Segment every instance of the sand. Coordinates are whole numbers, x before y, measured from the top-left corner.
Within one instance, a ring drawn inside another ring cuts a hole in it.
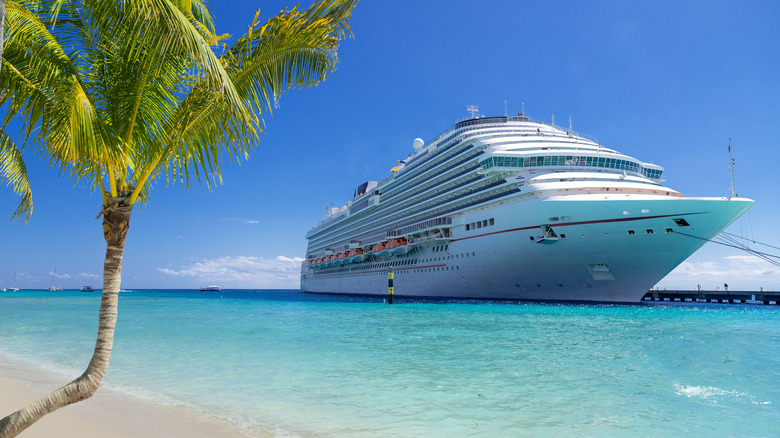
[[[44,417],[18,436],[25,438],[75,437],[84,438],[114,438],[195,437],[268,437],[273,435],[264,432],[243,430],[234,423],[184,408],[160,404],[107,388],[101,387],[90,399],[62,408]],[[0,354],[0,417],[10,414],[65,384],[68,380],[7,357]]]

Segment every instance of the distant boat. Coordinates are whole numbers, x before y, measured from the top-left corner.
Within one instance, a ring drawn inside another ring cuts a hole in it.
[[[14,276],[12,284],[12,287],[8,288],[7,291],[14,292],[19,290],[19,289],[15,287],[15,282],[17,273],[14,270]],[[5,287],[3,290],[4,291],[6,291]]]
[[[94,289],[90,286],[83,286],[81,289],[82,292],[94,292]]]
[[[49,287],[45,290],[50,291],[60,291],[64,290],[61,287],[53,285],[54,279],[55,279],[57,266],[55,265],[54,271],[53,271],[50,283],[50,287]]]
[[[202,287],[201,286],[200,291],[220,291],[223,289],[219,286],[215,285],[211,285],[211,286]]]

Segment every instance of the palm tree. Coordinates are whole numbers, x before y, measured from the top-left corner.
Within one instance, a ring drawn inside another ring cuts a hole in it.
[[[83,375],[38,401],[0,420],[0,438],[15,436],[47,413],[91,396],[98,387],[108,367],[116,321],[123,248],[132,212],[137,204],[148,201],[150,187],[156,182],[189,184],[192,179],[210,186],[221,181],[220,168],[225,159],[247,159],[264,127],[262,112],[271,112],[281,94],[293,87],[313,87],[336,69],[338,41],[350,36],[349,18],[358,0],[322,0],[305,9],[284,10],[264,24],[258,23],[259,11],[243,36],[217,56],[215,50],[226,35],[217,35],[204,0],[7,0],[6,9],[7,29],[2,64],[1,103],[7,106],[6,121],[15,116],[22,120],[24,135],[51,164],[76,179],[90,182],[102,197],[102,226],[107,244],[97,340],[92,359]]]

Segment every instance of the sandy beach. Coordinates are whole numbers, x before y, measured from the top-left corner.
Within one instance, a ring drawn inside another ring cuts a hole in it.
[[[65,407],[46,416],[22,433],[19,437],[30,438],[72,437],[90,438],[181,437],[263,437],[273,436],[257,431],[245,431],[233,423],[184,408],[160,404],[107,388],[101,387],[94,396],[87,400]],[[6,356],[0,355],[0,414],[7,415],[63,385],[67,380],[52,375],[44,370],[29,366]]]

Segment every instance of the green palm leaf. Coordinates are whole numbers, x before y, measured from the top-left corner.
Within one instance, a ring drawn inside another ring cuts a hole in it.
[[[7,181],[12,188],[14,192],[21,196],[21,200],[12,216],[12,219],[24,218],[26,222],[32,213],[33,209],[32,195],[26,167],[21,152],[10,138],[4,131],[0,131],[0,181]]]

